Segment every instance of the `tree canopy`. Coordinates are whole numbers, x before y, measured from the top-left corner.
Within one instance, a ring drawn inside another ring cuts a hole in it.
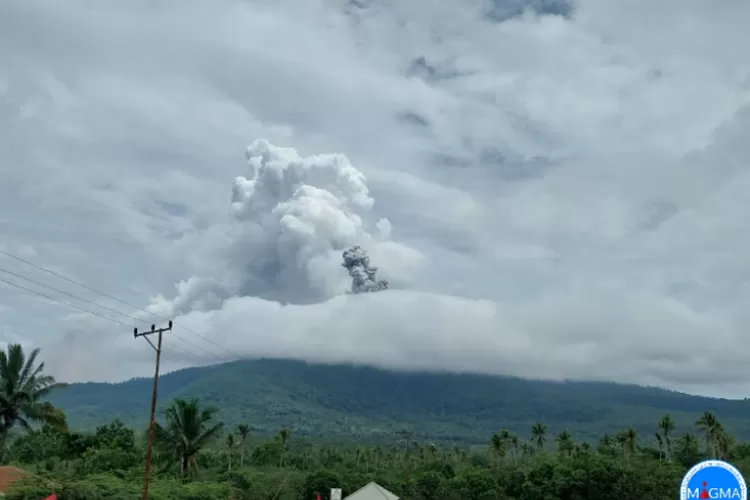
[[[522,433],[497,418],[497,430],[486,436],[483,443],[432,441],[419,424],[393,429],[389,440],[368,441],[354,434],[348,438],[305,435],[292,426],[281,426],[272,432],[257,431],[251,420],[233,426],[223,425],[222,408],[195,398],[174,398],[160,412],[154,434],[155,453],[149,498],[160,500],[262,499],[273,500],[302,500],[328,496],[330,488],[341,488],[346,496],[373,480],[405,500],[583,500],[672,500],[678,495],[679,483],[690,466],[707,457],[731,461],[744,474],[750,473],[750,445],[730,433],[719,414],[708,409],[689,422],[666,413],[655,419],[646,433],[630,425],[596,436],[550,425],[544,421],[531,422]],[[131,428],[118,418],[84,433],[67,428],[62,410],[42,399],[59,385],[43,373],[43,363],[37,364],[38,350],[26,357],[19,346],[10,346],[0,357],[0,413],[5,430],[4,462],[27,472],[4,493],[10,500],[37,500],[55,492],[59,500],[139,499],[143,481],[145,434],[143,426]],[[298,427],[305,429],[308,423],[301,419]]]

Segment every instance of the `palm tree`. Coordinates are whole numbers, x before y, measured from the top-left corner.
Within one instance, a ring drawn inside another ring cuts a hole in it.
[[[715,414],[711,412],[705,412],[696,422],[696,426],[700,429],[704,437],[704,441],[706,446],[706,451],[709,456],[716,456],[721,434],[723,433],[723,429]]]
[[[699,448],[699,443],[697,438],[691,434],[685,434],[676,441],[675,451],[674,455],[676,459],[683,463],[688,463],[693,464],[701,458]]]
[[[240,449],[240,467],[243,468],[244,466],[244,462],[245,444],[249,435],[249,426],[246,424],[240,424],[237,428],[238,435],[240,436],[240,441],[239,445]]]
[[[734,439],[729,433],[722,429],[717,438],[716,446],[716,450],[717,458],[722,460],[726,460],[734,443]]]
[[[575,446],[574,440],[571,434],[567,430],[563,430],[558,435],[556,439],[558,447],[558,453],[563,456],[569,456],[572,452]]]
[[[490,443],[490,450],[495,459],[495,466],[499,467],[500,458],[505,455],[505,443],[503,439],[500,434],[496,433],[492,437]]]
[[[16,425],[30,431],[32,422],[47,424],[58,429],[63,429],[67,426],[64,413],[48,402],[40,401],[53,390],[67,385],[55,381],[54,377],[43,374],[44,366],[43,361],[36,366],[36,360],[40,351],[39,347],[34,349],[27,358],[20,344],[9,344],[4,352],[0,350],[0,444],[3,450],[9,431]]]
[[[660,437],[657,439],[660,444],[660,449],[663,447],[666,460],[671,460],[671,441],[669,435],[676,427],[674,421],[670,415],[664,415],[658,423],[659,435]]]
[[[666,455],[664,439],[660,433],[656,432],[654,435],[657,443],[657,447],[659,455],[659,460],[662,460],[662,457],[665,457]]]
[[[519,447],[519,439],[517,435],[511,434],[508,441],[510,445],[510,449],[512,450],[512,456],[514,460],[518,457]]]
[[[281,446],[280,453],[279,467],[283,467],[283,461],[286,450],[286,446],[289,440],[291,434],[289,430],[283,427],[278,433],[278,437]]]
[[[622,452],[625,457],[630,458],[634,456],[638,448],[637,439],[637,433],[634,428],[630,428],[617,434],[617,442],[621,445]]]
[[[531,439],[536,445],[539,450],[543,450],[546,439],[547,427],[542,423],[536,423],[532,426],[531,433]]]
[[[536,451],[535,447],[530,443],[526,442],[524,442],[523,444],[522,442],[520,449],[521,449],[521,453],[523,458],[528,458],[533,457]]]
[[[201,408],[199,400],[196,398],[188,401],[180,399],[175,399],[172,404],[165,412],[166,426],[155,422],[154,429],[154,441],[160,452],[160,458],[164,459],[168,466],[179,464],[180,477],[184,480],[197,472],[196,457],[202,449],[216,438],[223,428],[223,423],[214,423],[214,417],[218,410],[214,408]]]
[[[235,446],[234,434],[231,433],[227,435],[226,444],[227,448],[228,466],[228,472],[231,472],[232,464],[232,457]]]

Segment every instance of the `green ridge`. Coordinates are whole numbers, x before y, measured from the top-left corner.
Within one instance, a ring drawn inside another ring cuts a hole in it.
[[[525,435],[537,420],[546,423],[553,434],[565,428],[581,439],[591,439],[632,426],[642,435],[651,435],[659,419],[666,413],[672,414],[678,425],[677,431],[692,429],[695,421],[705,411],[715,411],[728,431],[744,439],[750,438],[750,401],[718,399],[689,395],[661,389],[609,383],[536,381],[505,377],[440,373],[405,373],[352,365],[327,365],[285,360],[254,360],[181,370],[160,377],[160,406],[165,406],[173,397],[196,397],[221,409],[221,418],[229,424],[250,423],[255,433],[272,433],[283,427],[293,429],[296,435],[377,442],[392,440],[396,430],[412,426],[422,438],[440,442],[486,443],[489,436],[501,427]],[[73,427],[88,429],[118,417],[130,426],[143,427],[147,421],[151,379],[135,379],[117,384],[95,383],[73,384],[51,396],[52,402],[64,409]]]

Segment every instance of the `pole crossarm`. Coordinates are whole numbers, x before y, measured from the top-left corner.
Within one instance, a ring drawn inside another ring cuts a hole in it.
[[[156,352],[155,367],[150,413],[146,455],[145,460],[144,483],[142,500],[148,500],[149,483],[153,443],[153,436],[157,398],[160,360],[162,349],[162,339],[163,333],[172,330],[173,324],[170,319],[167,327],[157,329],[152,323],[150,331],[139,332],[138,328],[134,328],[133,334],[135,338],[143,337],[151,346]],[[154,345],[148,337],[153,334],[157,334],[157,345]]]

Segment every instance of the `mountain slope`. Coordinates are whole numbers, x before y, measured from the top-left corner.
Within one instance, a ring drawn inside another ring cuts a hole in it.
[[[591,438],[633,425],[642,435],[652,435],[657,421],[665,413],[673,414],[678,423],[678,432],[692,431],[695,420],[703,411],[714,411],[729,430],[743,438],[750,438],[750,402],[698,397],[660,389],[606,383],[533,381],[507,377],[434,373],[405,373],[348,365],[322,365],[286,360],[237,361],[209,367],[186,369],[160,377],[159,399],[161,408],[175,397],[198,397],[220,408],[223,420],[231,424],[248,422],[256,433],[271,433],[282,427],[293,429],[296,434],[337,438],[350,437],[370,441],[392,440],[396,430],[413,426],[421,438],[439,441],[486,442],[493,432],[505,428],[525,435],[535,421],[545,422],[553,433],[566,428],[582,438]],[[147,422],[151,379],[136,379],[118,384],[94,383],[74,384],[52,396],[51,401],[64,409],[74,427],[89,427],[120,417],[128,424],[141,427]]]

